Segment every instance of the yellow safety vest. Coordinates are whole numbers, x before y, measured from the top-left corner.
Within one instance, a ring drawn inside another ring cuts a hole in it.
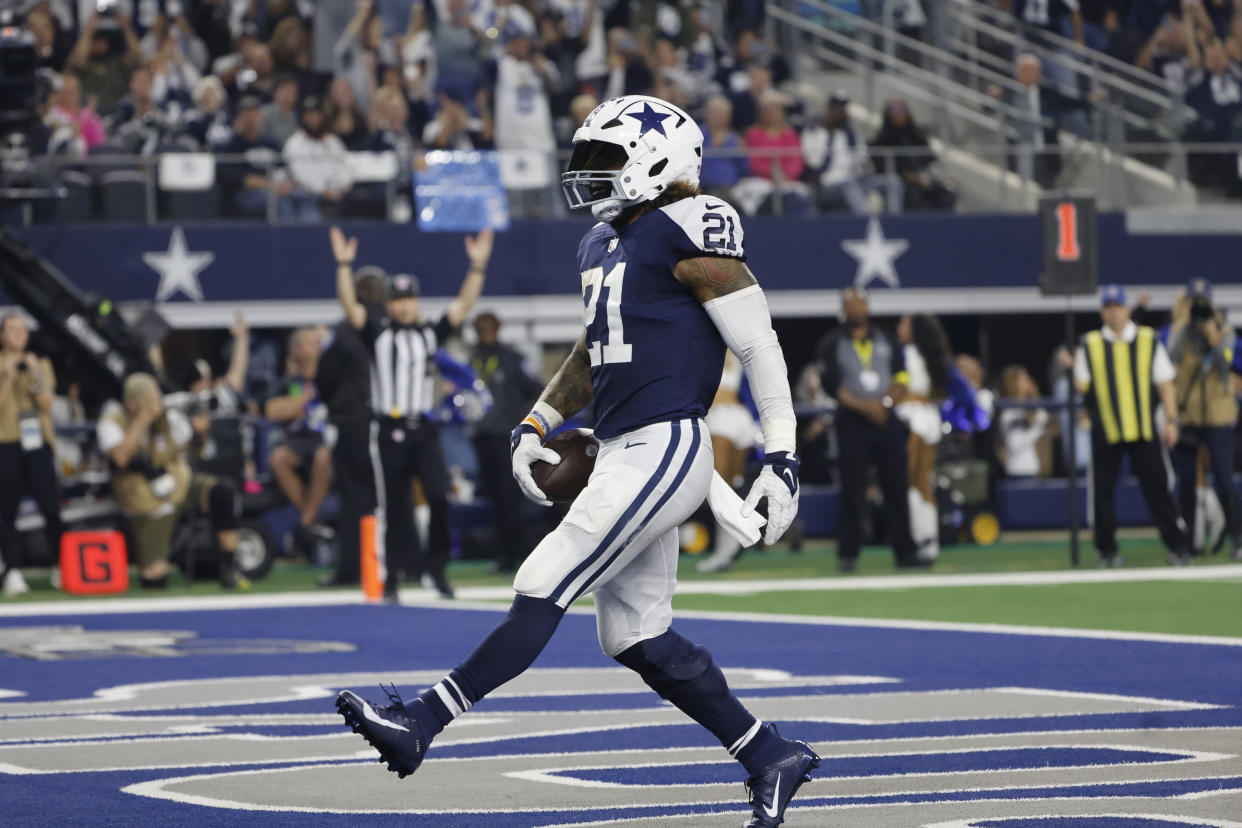
[[[1108,444],[1154,440],[1153,411],[1152,367],[1156,340],[1156,332],[1148,326],[1139,326],[1133,344],[1119,339],[1112,342],[1105,341],[1101,331],[1094,331],[1083,337],[1091,378],[1091,386],[1087,402],[1097,426],[1102,429]]]

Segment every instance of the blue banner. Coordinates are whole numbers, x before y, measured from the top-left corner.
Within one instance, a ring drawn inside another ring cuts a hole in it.
[[[102,225],[46,226],[15,229],[80,287],[115,300],[155,300],[172,302],[331,299],[334,294],[334,267],[326,227],[219,223],[149,226]],[[855,281],[873,288],[951,288],[1034,287],[1042,259],[1037,216],[1016,216],[916,216],[873,218],[747,219],[745,237],[749,266],[768,290],[838,289]],[[1181,283],[1194,274],[1228,285],[1237,282],[1242,236],[1132,235],[1126,231],[1124,216],[1111,213],[1100,218],[1100,280],[1133,285]],[[494,296],[578,293],[576,249],[592,221],[514,221],[509,231],[498,234],[485,293]],[[343,225],[346,232],[360,239],[359,265],[376,264],[391,272],[415,272],[428,296],[455,296],[467,266],[461,235],[423,231],[414,225],[368,222]]]
[[[431,232],[474,232],[485,227],[501,231],[509,229],[508,196],[501,183],[498,152],[434,151],[424,154],[421,167],[412,174],[416,213],[420,229]]]

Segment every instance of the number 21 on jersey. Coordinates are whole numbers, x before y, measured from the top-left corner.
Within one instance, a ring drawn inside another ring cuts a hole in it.
[[[594,334],[599,338],[587,343],[591,366],[595,366],[630,362],[632,358],[632,346],[624,342],[623,322],[621,312],[622,291],[626,264],[619,261],[606,274],[602,267],[591,268],[581,274],[583,295],[585,303],[583,318],[589,337]]]

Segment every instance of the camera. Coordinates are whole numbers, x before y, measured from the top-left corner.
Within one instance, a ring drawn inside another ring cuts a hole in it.
[[[1193,323],[1198,326],[1213,318],[1215,314],[1215,310],[1210,299],[1203,297],[1198,297],[1192,300],[1190,311],[1190,318]]]

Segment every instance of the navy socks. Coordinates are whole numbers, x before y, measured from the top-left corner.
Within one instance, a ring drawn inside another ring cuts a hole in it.
[[[524,672],[533,662],[553,635],[565,611],[551,600],[517,595],[506,617],[461,664],[442,680],[419,697],[420,704],[408,706],[430,737],[438,733],[451,721],[493,690]]]

